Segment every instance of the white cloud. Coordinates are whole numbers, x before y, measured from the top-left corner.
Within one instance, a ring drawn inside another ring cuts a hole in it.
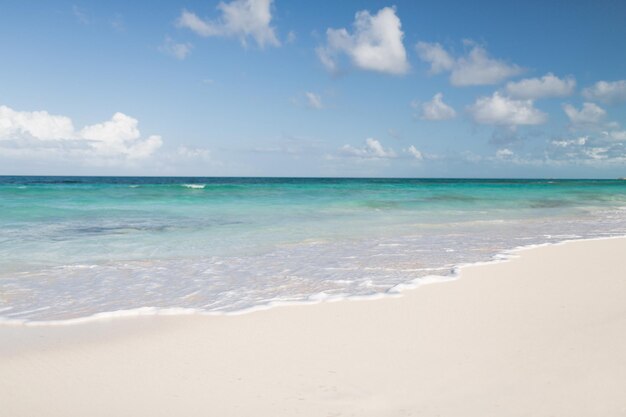
[[[610,158],[609,152],[610,148],[606,147],[592,147],[587,149],[583,149],[583,153],[588,157],[593,160],[604,160]]]
[[[626,101],[626,80],[619,80],[614,82],[600,81],[592,86],[584,89],[582,93],[587,100],[600,101],[606,104],[614,104],[619,102]]]
[[[164,53],[174,57],[177,59],[182,60],[186,58],[190,54],[193,47],[192,43],[178,43],[169,37],[166,37],[164,42],[159,48],[160,51]]]
[[[441,72],[451,70],[455,64],[455,59],[438,43],[434,43],[418,42],[416,45],[416,49],[419,57],[424,61],[429,62],[431,65],[430,73],[437,74]]]
[[[92,125],[85,126],[77,135],[81,138],[98,142],[105,142],[113,138],[118,141],[122,142],[136,139],[140,137],[140,133],[137,127],[138,121],[131,117],[117,111],[109,121]]]
[[[366,141],[365,146],[361,148],[354,147],[350,145],[345,145],[340,149],[340,153],[346,156],[367,159],[385,159],[394,158],[398,156],[392,148],[385,149],[379,141],[369,137]]]
[[[574,77],[566,77],[562,79],[550,73],[549,73],[540,78],[534,78],[524,79],[517,82],[511,82],[507,83],[506,88],[507,93],[514,97],[522,99],[536,99],[552,97],[565,97],[571,95],[574,91],[576,84]]]
[[[586,144],[588,140],[588,137],[584,136],[586,137],[580,137],[576,139],[572,139],[568,140],[566,139],[554,140],[550,143],[555,146],[557,147],[566,148],[572,146],[582,146]]]
[[[617,141],[626,141],[626,130],[622,130],[620,131],[617,130],[613,131],[603,132],[605,136],[606,136],[611,139]]]
[[[514,152],[509,149],[505,148],[497,150],[496,154],[496,158],[499,159],[504,159],[511,158],[513,155],[514,157]]]
[[[499,161],[505,161],[512,164],[530,166],[549,166],[553,167],[576,166],[588,166],[601,169],[611,166],[623,167],[626,162],[626,145],[620,141],[611,140],[605,136],[587,135],[586,136],[564,137],[556,138],[548,142],[546,147],[542,149],[536,149],[523,155],[519,155],[507,148],[498,150],[493,158],[487,158],[475,157],[476,163],[482,160]]]
[[[6,106],[0,106],[0,146],[4,155],[19,155],[23,157],[41,154],[43,149],[48,154],[63,157],[120,160],[134,160],[146,158],[154,153],[162,144],[161,136],[155,135],[142,139],[138,126],[138,120],[119,112],[114,114],[110,120],[97,124],[85,126],[81,130],[76,131],[70,118],[65,116],[52,115],[45,111],[16,111]]]
[[[323,107],[321,96],[312,92],[305,92],[305,95],[307,100],[307,104],[310,108],[317,109],[322,109]]]
[[[417,160],[423,160],[423,156],[421,152],[413,145],[410,145],[408,149],[404,149],[404,152],[407,153]]]
[[[103,156],[116,156],[123,155],[129,158],[141,159],[149,156],[163,144],[160,136],[150,136],[144,140],[140,140],[141,134],[137,127],[138,120],[117,111],[109,121],[84,127],[77,135],[78,138],[89,141],[96,153]]]
[[[467,40],[466,43],[473,46],[467,55],[455,58],[443,48],[440,44],[436,43],[418,42],[416,46],[419,57],[424,61],[429,63],[431,67],[430,71],[435,74],[445,71],[450,71],[450,83],[456,86],[485,85],[497,84],[510,77],[518,75],[523,72],[523,69],[517,65],[508,63],[502,60],[491,58],[483,47]]]
[[[275,32],[275,28],[270,25],[272,18],[271,8],[273,0],[234,0],[229,3],[220,2],[216,8],[221,11],[221,16],[215,20],[204,20],[191,11],[183,10],[176,23],[180,27],[188,28],[200,36],[209,37],[213,36],[238,37],[244,46],[248,37],[252,37],[261,48],[267,45],[276,46],[281,46]]]
[[[197,158],[198,159],[209,160],[211,156],[209,149],[203,148],[192,148],[185,146],[179,146],[177,149],[176,154],[183,158],[189,159],[193,159]]]
[[[623,142],[606,136],[606,134],[601,136],[588,135],[575,138],[561,138],[551,141],[549,146],[546,150],[546,154],[551,161],[555,161],[561,163],[572,163],[590,165],[598,167],[604,167],[610,165],[618,164],[623,167],[626,162],[626,148]]]
[[[316,51],[321,62],[329,70],[335,72],[338,68],[337,60],[340,54],[345,53],[356,67],[361,69],[393,74],[405,74],[409,68],[405,49],[403,43],[403,33],[401,29],[401,22],[396,13],[395,7],[385,7],[372,16],[368,10],[356,12],[354,24],[354,30],[352,34],[345,28],[337,29],[327,28],[327,45],[318,47]]]
[[[52,140],[72,138],[74,135],[74,127],[71,119],[65,116],[52,115],[45,111],[35,111],[31,112],[23,111],[16,111],[6,106],[0,106],[0,140],[26,136],[41,140]]]
[[[413,107],[419,110],[419,114],[418,117],[425,120],[432,120],[434,121],[450,119],[456,117],[456,111],[450,106],[443,102],[443,93],[436,93],[432,100],[424,103],[412,103]]]
[[[603,120],[606,115],[606,111],[594,103],[585,102],[580,110],[578,110],[570,104],[564,104],[563,109],[566,114],[574,125],[592,125],[597,124]]]
[[[496,84],[506,79],[519,74],[523,71],[522,68],[514,64],[509,64],[503,61],[490,58],[485,49],[479,46],[474,46],[468,56],[459,58],[451,72],[450,80],[453,85],[459,86]]]
[[[502,95],[497,91],[491,96],[480,97],[468,110],[476,122],[483,124],[506,125],[510,126],[521,125],[536,125],[544,123],[547,119],[547,115],[543,112],[535,108],[532,100],[516,100]]]

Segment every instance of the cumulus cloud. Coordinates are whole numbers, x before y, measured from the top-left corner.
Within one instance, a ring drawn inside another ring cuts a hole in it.
[[[626,130],[616,130],[612,132],[609,132],[609,136],[613,139],[618,140],[622,140],[626,141]]]
[[[52,115],[45,111],[35,111],[31,112],[23,111],[16,111],[4,105],[0,107],[0,140],[25,136],[43,140],[52,140],[72,138],[74,135],[74,127],[71,119],[65,116],[56,115]]]
[[[275,32],[275,28],[271,26],[272,15],[271,8],[273,0],[234,0],[228,3],[220,2],[216,8],[222,13],[220,17],[214,20],[202,19],[194,13],[184,9],[175,23],[180,27],[187,28],[199,35],[205,37],[219,36],[228,37],[238,37],[244,46],[248,37],[252,37],[261,48],[267,45],[274,46],[281,46]]]
[[[416,49],[419,57],[424,61],[430,63],[431,67],[430,72],[433,74],[437,74],[442,72],[451,70],[455,64],[455,59],[438,43],[429,43],[420,41],[416,45]]]
[[[536,99],[554,97],[566,97],[573,93],[577,83],[573,77],[566,77],[562,79],[551,73],[549,73],[540,78],[534,78],[524,79],[517,82],[511,82],[507,83],[506,88],[507,93],[515,98],[526,99]]]
[[[589,100],[602,102],[606,104],[615,104],[621,102],[626,101],[626,80],[612,81],[614,82],[600,81],[592,86],[584,89],[582,93],[585,98]]]
[[[434,121],[450,119],[456,117],[456,111],[450,106],[443,102],[443,93],[436,93],[432,100],[424,103],[412,103],[412,107],[418,110],[418,117],[425,120],[432,120]]]
[[[485,85],[490,85],[497,84],[508,78],[518,75],[523,72],[524,69],[515,64],[510,64],[502,60],[491,58],[483,47],[467,40],[466,44],[471,45],[471,49],[466,55],[455,58],[438,43],[417,42],[416,47],[417,52],[420,59],[430,64],[430,72],[434,74],[446,71],[450,71],[450,83],[456,86]]]
[[[307,104],[309,108],[316,109],[322,109],[323,105],[322,100],[320,95],[312,92],[305,92],[305,96],[307,100]]]
[[[546,122],[547,118],[547,114],[535,108],[532,100],[517,100],[502,95],[497,91],[491,96],[487,96],[478,98],[475,103],[468,108],[469,113],[472,115],[475,121],[482,124],[505,125],[511,126],[522,125],[537,125]]]
[[[404,152],[412,156],[414,159],[419,160],[423,160],[423,156],[421,152],[413,145],[412,145],[408,147],[410,148],[404,149]]]
[[[104,122],[86,126],[77,131],[69,117],[57,115],[52,115],[45,111],[17,111],[5,106],[0,106],[0,154],[25,157],[45,154],[62,157],[90,159],[106,159],[111,161],[136,160],[150,157],[162,144],[161,136],[153,135],[142,140],[136,119],[119,112],[114,114],[110,120]]]
[[[599,123],[606,117],[606,111],[594,103],[585,102],[580,110],[569,104],[564,104],[563,109],[573,125],[594,125]]]
[[[190,54],[193,47],[192,43],[178,43],[169,37],[166,37],[163,43],[159,48],[160,51],[177,59],[182,60],[186,58]]]
[[[613,140],[620,141],[626,141],[626,130],[614,130],[616,131],[603,132],[607,137]]]
[[[392,74],[403,74],[408,71],[409,65],[403,43],[403,33],[401,27],[401,22],[394,7],[385,7],[373,15],[367,10],[360,11],[356,13],[353,25],[353,34],[344,28],[338,29],[327,28],[327,44],[316,49],[317,55],[324,66],[334,73],[339,69],[338,59],[341,54],[347,55],[355,67],[362,69]]]
[[[385,149],[381,143],[377,140],[369,137],[365,142],[365,146],[361,147],[355,147],[346,144],[340,149],[340,153],[345,156],[366,159],[385,159],[396,158],[397,155],[393,149],[389,148]]]

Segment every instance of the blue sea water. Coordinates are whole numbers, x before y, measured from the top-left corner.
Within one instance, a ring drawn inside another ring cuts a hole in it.
[[[479,180],[457,179],[352,179],[89,177],[0,177],[0,320],[18,322],[60,321],[147,307],[155,309],[190,309],[209,312],[233,312],[277,302],[295,302],[331,297],[384,294],[398,285],[436,275],[449,276],[456,265],[489,260],[499,253],[514,247],[573,239],[626,235],[626,180]]]

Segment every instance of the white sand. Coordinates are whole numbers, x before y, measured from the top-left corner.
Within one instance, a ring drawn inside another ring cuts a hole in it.
[[[511,262],[462,269],[460,280],[408,290],[403,297],[366,301],[346,301],[307,306],[282,307],[240,316],[222,317],[183,316],[122,319],[80,325],[40,328],[0,327],[0,416],[46,416],[291,416],[626,416],[626,238],[572,243],[529,250]]]

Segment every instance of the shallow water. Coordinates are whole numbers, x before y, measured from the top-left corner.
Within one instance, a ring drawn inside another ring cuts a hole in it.
[[[327,296],[381,294],[399,284],[432,275],[448,275],[455,265],[488,260],[501,251],[515,247],[570,239],[626,235],[626,180],[496,180],[193,178],[41,177],[0,177],[0,318],[6,320],[41,321],[74,319],[101,313],[145,307],[197,309],[203,311],[230,312],[280,301],[301,301]]]

